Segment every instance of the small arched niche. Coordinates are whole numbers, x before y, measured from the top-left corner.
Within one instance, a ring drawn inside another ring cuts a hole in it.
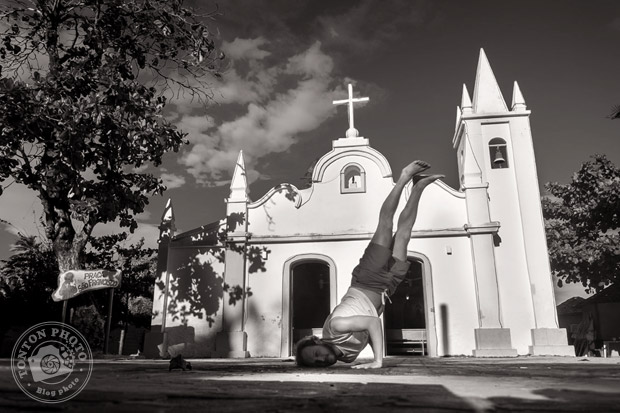
[[[488,145],[489,147],[489,151],[491,167],[493,169],[505,169],[509,167],[507,147],[506,141],[501,138],[497,137],[490,140]]]
[[[365,172],[363,168],[359,164],[355,163],[349,163],[342,169],[340,175],[341,189],[341,193],[361,193],[366,192],[366,181]]]

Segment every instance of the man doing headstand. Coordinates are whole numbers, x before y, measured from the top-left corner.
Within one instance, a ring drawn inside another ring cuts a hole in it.
[[[444,175],[420,175],[431,166],[424,161],[415,161],[403,169],[398,180],[382,205],[377,228],[357,267],[353,270],[351,285],[341,302],[332,312],[325,321],[321,340],[315,336],[305,337],[297,343],[296,358],[299,366],[327,367],[339,360],[349,363],[355,360],[366,345],[370,342],[374,355],[374,361],[354,366],[353,368],[380,368],[383,364],[383,334],[381,321],[379,317],[383,310],[384,297],[393,294],[400,283],[406,276],[409,266],[407,259],[407,248],[417,213],[421,194],[428,185]],[[403,189],[411,179],[413,183],[411,194],[398,220],[397,231],[393,236],[393,220]]]

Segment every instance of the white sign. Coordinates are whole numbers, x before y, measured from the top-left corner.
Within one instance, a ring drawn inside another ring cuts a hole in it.
[[[99,270],[70,270],[59,275],[58,280],[58,288],[52,295],[53,301],[62,301],[67,300],[87,291],[109,288],[116,288],[120,286],[121,282],[121,271]]]

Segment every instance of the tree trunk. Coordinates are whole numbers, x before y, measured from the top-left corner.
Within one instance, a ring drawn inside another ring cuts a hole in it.
[[[70,270],[81,270],[81,249],[74,240],[74,243],[63,241],[54,241],[54,249],[58,263],[60,274]]]

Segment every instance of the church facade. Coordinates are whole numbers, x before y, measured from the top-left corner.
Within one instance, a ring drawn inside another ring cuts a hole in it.
[[[393,172],[386,158],[353,128],[353,98],[349,95],[350,128],[345,137],[332,141],[332,149],[316,162],[307,189],[282,183],[257,200],[250,201],[243,156],[240,152],[231,184],[226,216],[220,221],[176,235],[172,207],[169,201],[162,221],[151,333],[146,338],[145,353],[152,356],[221,357],[287,357],[293,354],[295,341],[308,334],[320,335],[323,322],[349,287],[352,272],[375,230],[381,204],[394,185]],[[387,354],[464,355],[483,357],[499,357],[523,355],[575,355],[572,347],[567,345],[566,330],[558,328],[552,278],[549,265],[528,109],[515,81],[511,106],[507,107],[487,58],[481,49],[472,98],[464,85],[453,138],[461,187],[456,190],[437,180],[424,191],[408,249],[411,270],[382,314]],[[396,218],[408,198],[410,186],[404,191]]]

